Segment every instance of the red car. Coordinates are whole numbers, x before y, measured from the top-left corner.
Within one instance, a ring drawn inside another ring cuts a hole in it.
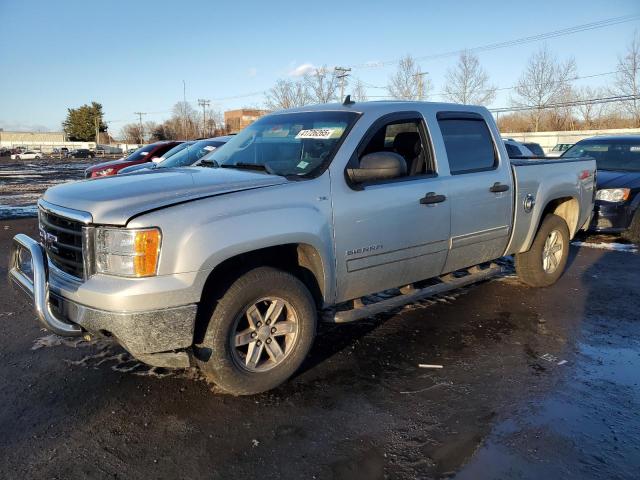
[[[180,141],[161,141],[140,148],[125,158],[113,161],[96,164],[86,169],[84,173],[86,178],[96,178],[114,175],[120,170],[126,167],[151,161],[153,158],[162,156],[166,152],[182,142]]]

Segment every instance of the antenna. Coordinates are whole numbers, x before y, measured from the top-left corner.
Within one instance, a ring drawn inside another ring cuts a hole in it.
[[[349,93],[345,98],[343,104],[345,106],[351,105],[356,103],[354,102],[356,101],[351,100],[351,96]]]

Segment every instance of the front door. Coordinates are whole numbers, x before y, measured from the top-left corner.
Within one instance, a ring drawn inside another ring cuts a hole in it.
[[[351,159],[356,163],[364,155],[378,151],[390,151],[400,154],[407,163],[407,175],[398,179],[363,185],[349,185],[344,176],[335,172],[331,173],[337,270],[337,302],[343,301],[439,275],[444,267],[448,250],[450,219],[450,206],[444,180],[438,177],[421,116],[416,111],[384,117],[374,124]]]

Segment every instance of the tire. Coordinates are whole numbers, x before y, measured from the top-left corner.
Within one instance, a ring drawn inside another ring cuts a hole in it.
[[[233,395],[250,395],[263,392],[277,387],[293,375],[307,356],[315,338],[317,313],[314,301],[309,291],[299,279],[289,273],[269,267],[260,267],[249,271],[233,282],[214,307],[202,343],[195,348],[195,355],[204,376],[224,391]],[[236,346],[235,339],[240,335],[240,346]],[[283,356],[273,356],[278,350]],[[271,307],[273,311],[269,317]]]
[[[640,245],[640,206],[636,211],[628,230],[624,232],[622,236],[627,240],[635,244]]]
[[[569,229],[563,218],[553,214],[549,214],[544,219],[541,224],[530,248],[527,252],[516,254],[515,261],[516,273],[522,282],[533,287],[546,287],[555,283],[563,273],[568,259],[570,238]],[[554,253],[545,260],[545,248],[548,239]],[[551,237],[554,232],[557,236],[555,242]]]

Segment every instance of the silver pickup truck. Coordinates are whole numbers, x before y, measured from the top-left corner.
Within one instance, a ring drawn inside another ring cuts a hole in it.
[[[46,328],[60,335],[111,336],[140,361],[163,367],[198,366],[207,378],[231,394],[250,394],[274,388],[295,373],[311,349],[319,316],[334,323],[351,321],[489,277],[501,268],[491,261],[514,253],[517,274],[526,285],[550,286],[564,271],[571,237],[589,223],[594,200],[595,161],[590,160],[510,161],[491,114],[483,107],[423,102],[385,102],[355,103],[348,100],[343,104],[308,107],[269,114],[242,131],[199,167],[171,169],[71,183],[50,188],[39,202],[39,241],[20,234],[15,237],[9,267],[11,280],[31,295],[37,315]],[[384,300],[375,302],[363,297],[385,291]]]

